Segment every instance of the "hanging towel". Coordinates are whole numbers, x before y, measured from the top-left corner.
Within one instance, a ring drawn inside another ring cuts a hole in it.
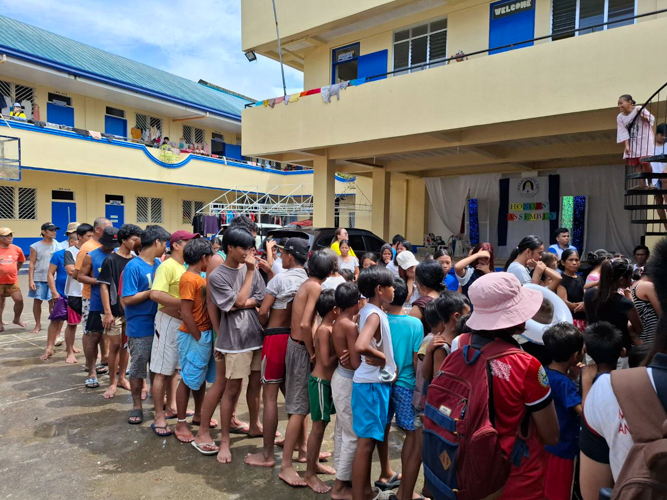
[[[325,103],[331,103],[331,98],[335,95],[337,98],[337,100],[340,100],[340,91],[341,87],[340,84],[333,84],[335,85],[326,86],[321,88],[321,92],[322,98]]]
[[[34,120],[34,125],[39,126],[37,127],[44,128],[46,126],[46,122],[37,120]]]
[[[317,88],[319,89],[314,89],[302,92],[300,95],[301,97],[306,96],[317,94],[321,93],[322,88]]]
[[[89,131],[83,129],[73,128],[73,131],[78,134],[86,137],[90,136],[90,135]]]
[[[269,100],[264,100],[262,103],[264,107],[267,107],[269,102]]]
[[[340,90],[344,90],[345,89],[349,86],[349,82],[347,81],[342,81],[339,83],[340,89]]]
[[[100,132],[98,132],[90,130],[89,132],[91,137],[98,140],[101,140],[102,137]]]
[[[142,135],[142,130],[135,127],[134,126],[131,130],[131,137],[134,139],[140,139]]]
[[[269,107],[274,108],[274,107],[276,103],[276,99],[274,98],[270,99],[269,99],[268,103]]]
[[[102,136],[110,142],[112,142],[115,137],[113,134],[111,134],[103,133]]]
[[[275,99],[275,104],[277,104],[281,103],[285,100],[285,96],[281,96],[281,97]]]

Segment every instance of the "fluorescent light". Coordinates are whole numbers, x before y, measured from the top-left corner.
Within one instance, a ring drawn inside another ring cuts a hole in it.
[[[245,52],[245,55],[249,62],[253,62],[257,60],[257,57],[254,51],[248,51],[250,52]]]

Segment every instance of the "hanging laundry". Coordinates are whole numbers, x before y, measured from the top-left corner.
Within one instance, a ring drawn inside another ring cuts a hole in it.
[[[281,103],[285,100],[285,96],[281,96],[281,97],[275,99],[275,104],[277,104]]]
[[[274,108],[274,107],[276,103],[276,99],[274,98],[270,99],[269,99],[268,103],[269,107]]]
[[[217,234],[220,228],[218,218],[215,216],[204,216],[204,234],[208,235],[209,234]]]
[[[193,233],[203,234],[207,234],[205,232],[205,216],[202,214],[198,214],[193,217],[192,221],[193,229]]]
[[[89,131],[91,137],[98,140],[101,140],[102,137],[100,132],[92,131],[93,130]]]
[[[363,84],[366,83],[367,79],[366,77],[362,77],[364,78],[360,78],[352,80],[349,83],[350,86],[358,86]]]
[[[321,93],[322,88],[317,88],[319,89],[314,89],[302,92],[300,95],[300,97],[318,94]]]
[[[78,134],[87,137],[91,136],[90,135],[89,131],[83,129],[73,128],[73,131]]]
[[[37,120],[35,120],[33,121],[34,125],[35,125],[41,128],[44,128],[46,126],[46,122]]]
[[[264,107],[267,107],[269,102],[269,100],[264,100],[262,103]]]
[[[340,89],[340,90],[344,90],[345,89],[349,86],[349,82],[347,81],[342,81],[339,83]]]
[[[115,137],[113,134],[111,134],[103,133],[102,136],[110,142],[112,142]]]
[[[130,132],[131,132],[131,136],[132,138],[137,140],[141,138],[142,133],[141,129],[139,129],[135,127],[133,127]]]
[[[337,100],[340,100],[340,94],[341,84],[333,84],[335,85],[326,86],[321,88],[321,93],[324,103],[330,103],[333,96],[337,96]]]

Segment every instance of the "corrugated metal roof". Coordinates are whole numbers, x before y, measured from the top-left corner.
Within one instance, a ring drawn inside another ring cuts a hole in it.
[[[119,86],[166,99],[178,102],[239,119],[244,106],[248,101],[236,95],[211,88],[181,77],[73,40],[4,16],[0,16],[0,48],[20,58],[25,57],[33,62],[66,66],[87,76],[93,77],[97,76]]]

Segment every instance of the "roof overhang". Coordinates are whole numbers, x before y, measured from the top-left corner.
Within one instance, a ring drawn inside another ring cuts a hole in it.
[[[6,60],[0,67],[0,73],[28,83],[35,83],[52,87],[55,91],[69,92],[102,100],[109,103],[128,107],[161,117],[184,120],[209,128],[239,133],[241,132],[241,118],[217,110],[186,102],[172,96],[162,95],[156,92],[80,71],[48,61],[41,60],[0,46],[0,54],[6,55]]]

